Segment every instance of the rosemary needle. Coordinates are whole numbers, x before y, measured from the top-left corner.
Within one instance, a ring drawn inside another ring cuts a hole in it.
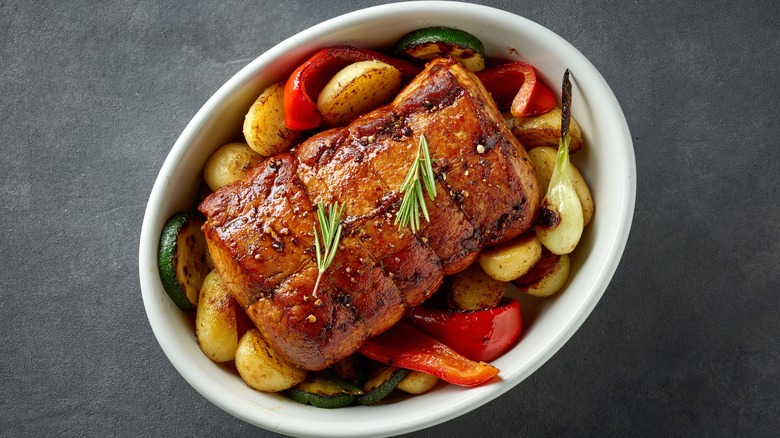
[[[409,226],[413,234],[420,230],[420,212],[426,221],[430,221],[425,201],[423,190],[423,185],[431,200],[437,195],[432,167],[432,162],[426,138],[422,134],[416,156],[405,179],[400,188],[400,192],[404,193],[401,205],[397,213],[395,223],[401,227]]]
[[[321,231],[321,239],[317,232],[316,225],[314,227],[316,258],[318,270],[318,274],[312,295],[316,297],[319,285],[323,275],[333,261],[338,247],[342,229],[341,218],[344,209],[344,205],[339,206],[337,201],[334,206],[328,206],[327,211],[324,204],[321,201],[318,205],[317,215]]]

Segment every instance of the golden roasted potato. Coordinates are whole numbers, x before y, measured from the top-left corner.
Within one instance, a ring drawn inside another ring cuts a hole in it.
[[[465,270],[451,277],[450,282],[450,288],[447,292],[448,303],[451,308],[463,310],[477,310],[496,307],[506,292],[507,284],[504,282],[496,280],[486,274],[478,264],[474,263]]]
[[[541,184],[540,188],[542,193],[546,193],[555,165],[557,153],[557,145],[555,148],[549,147],[538,147],[527,152],[534,165]],[[572,179],[572,183],[582,206],[583,212],[583,226],[587,226],[591,219],[594,213],[595,207],[591,193],[586,181],[576,167],[572,163],[571,167]]]
[[[486,249],[478,256],[478,262],[486,274],[498,281],[507,282],[515,279],[523,275],[541,258],[542,246],[536,237],[535,233],[530,232],[522,235],[504,244]]]
[[[397,387],[399,389],[410,394],[418,395],[429,391],[435,387],[439,381],[439,378],[430,374],[418,371],[413,371],[399,383]]]
[[[265,89],[252,105],[246,114],[243,126],[243,131],[247,144],[260,155],[268,157],[284,151],[290,148],[301,131],[289,130],[284,123],[284,87],[282,83],[276,83]]]
[[[245,333],[239,342],[235,357],[235,365],[241,377],[247,385],[257,390],[267,392],[278,392],[288,389],[305,380],[307,371],[290,363],[275,352],[266,342],[257,329],[251,329]]]
[[[262,161],[263,157],[253,150],[246,143],[228,143],[219,148],[209,156],[203,168],[202,174],[205,182],[212,191],[215,191],[221,187],[243,178],[251,168],[255,167]]]
[[[517,118],[506,112],[505,117],[514,136],[519,140],[526,150],[530,150],[537,147],[547,146],[557,148],[560,139],[561,119],[562,111],[560,107],[556,108],[544,114],[537,116]],[[571,136],[569,148],[570,152],[574,153],[582,149],[583,143],[583,138],[581,130],[576,121],[572,117],[570,128]]]
[[[229,293],[217,272],[213,270],[205,277],[202,285],[196,313],[195,332],[198,343],[205,355],[215,362],[226,362],[234,359],[238,341],[238,321],[235,301]]]
[[[512,282],[520,290],[531,295],[539,297],[546,297],[554,294],[564,287],[568,279],[570,271],[570,259],[568,254],[558,255],[554,254],[545,248],[541,258],[527,274]]]
[[[338,126],[345,125],[353,119],[390,101],[397,93],[400,88],[402,76],[400,71],[391,65],[375,60],[355,62],[349,65],[337,73],[325,86],[318,96],[317,104],[325,122],[330,126]]]

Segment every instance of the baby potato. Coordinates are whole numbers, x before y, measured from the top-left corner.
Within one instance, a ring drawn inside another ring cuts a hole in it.
[[[256,166],[262,161],[263,157],[253,150],[246,143],[229,143],[220,147],[207,159],[202,172],[204,180],[208,186],[212,191],[216,191],[221,187],[243,178],[248,172],[252,168]]]
[[[554,254],[545,248],[539,261],[531,269],[527,274],[512,282],[520,290],[531,295],[539,297],[547,297],[556,293],[564,287],[568,279],[570,271],[570,259],[568,254],[558,255]]]
[[[224,362],[233,360],[238,342],[238,327],[236,311],[236,303],[224,285],[218,273],[213,270],[205,277],[202,285],[196,313],[195,328],[196,338],[201,349],[207,357],[216,362]]]
[[[450,288],[447,294],[448,302],[450,308],[462,310],[479,310],[489,308],[496,307],[506,292],[507,284],[504,282],[496,280],[485,273],[478,263],[474,263],[463,271],[451,277],[450,282]]]
[[[530,150],[537,147],[547,146],[557,148],[560,138],[562,109],[557,107],[552,110],[544,114],[537,116],[516,118],[507,113],[505,117],[514,136],[519,140],[526,150]],[[571,154],[581,150],[584,141],[581,130],[576,121],[572,117],[570,128],[571,136],[569,148]]]
[[[538,147],[528,151],[529,157],[533,163],[540,181],[542,193],[546,193],[555,165],[557,153],[557,145],[555,148],[551,147]],[[591,219],[594,213],[595,207],[592,196],[586,181],[576,167],[572,163],[571,167],[572,179],[572,183],[582,206],[583,212],[583,226],[587,226]]]
[[[391,65],[375,60],[369,60],[352,63],[340,71],[327,83],[318,96],[317,104],[325,122],[330,126],[338,126],[345,125],[356,117],[390,101],[397,93],[400,88],[402,76],[400,71]]]
[[[257,329],[251,329],[245,333],[239,342],[235,357],[235,365],[241,377],[247,385],[257,390],[265,392],[277,392],[286,390],[304,381],[307,376],[307,371],[290,363],[273,350],[263,338]]]
[[[486,249],[479,255],[478,262],[486,274],[496,280],[506,282],[513,280],[523,275],[541,258],[542,246],[534,232],[529,232],[524,234],[513,240],[504,244]]]
[[[289,149],[301,131],[289,130],[284,123],[284,84],[276,83],[265,89],[255,101],[246,114],[243,126],[243,133],[248,146],[259,154],[266,157],[274,155]]]
[[[407,393],[417,395],[425,393],[434,388],[439,381],[439,378],[430,374],[418,371],[413,371],[398,384],[397,388]]]

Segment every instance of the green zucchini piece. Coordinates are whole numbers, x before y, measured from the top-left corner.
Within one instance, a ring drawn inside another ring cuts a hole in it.
[[[303,404],[309,404],[316,407],[329,409],[345,407],[353,404],[358,397],[358,395],[347,392],[326,378],[321,375],[313,374],[303,382],[286,391],[293,400]]]
[[[486,53],[483,43],[476,36],[461,30],[444,27],[428,27],[411,32],[403,36],[394,44],[393,51],[395,56],[427,61],[439,57],[455,58],[471,71],[476,72],[484,70]]]
[[[369,378],[363,389],[365,394],[357,399],[359,404],[369,406],[378,403],[392,393],[400,382],[410,374],[411,370],[389,366],[385,366],[376,370]]]
[[[332,368],[329,368],[319,372],[320,376],[324,378],[336,386],[344,392],[349,394],[358,395],[363,395],[364,393],[362,389],[358,387],[346,380],[342,378],[333,371]]]
[[[180,212],[175,214],[167,221],[162,230],[160,240],[158,254],[158,269],[161,281],[166,292],[177,306],[183,310],[194,310],[197,306],[198,298],[203,281],[210,270],[207,260],[207,247],[205,237],[201,229],[204,222],[202,216],[194,212]]]

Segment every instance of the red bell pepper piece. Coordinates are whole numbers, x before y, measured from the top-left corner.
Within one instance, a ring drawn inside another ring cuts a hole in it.
[[[421,71],[420,67],[412,63],[387,56],[374,51],[347,46],[341,46],[320,50],[296,69],[286,83],[284,92],[285,124],[291,130],[305,130],[315,128],[324,121],[317,108],[316,100],[320,92],[331,78],[339,71],[351,63],[369,60],[378,60],[396,67],[402,74],[404,80],[409,80]]]
[[[387,331],[367,341],[359,350],[361,354],[373,360],[390,365],[428,373],[454,384],[465,386],[474,386],[485,382],[498,374],[499,370],[490,364],[471,360],[457,353],[442,343],[423,333],[405,322],[401,321]]]
[[[492,96],[501,111],[511,110],[513,116],[520,117],[540,115],[550,111],[557,106],[557,99],[551,90],[537,78],[536,71],[532,65],[522,62],[510,62],[478,72],[477,76]]]
[[[492,361],[507,351],[515,342],[521,333],[522,325],[522,319],[519,302],[514,299],[505,297],[497,307],[483,310],[471,311],[463,311],[438,308],[422,305],[410,309],[405,319],[418,329],[446,345],[467,358],[477,361]]]

